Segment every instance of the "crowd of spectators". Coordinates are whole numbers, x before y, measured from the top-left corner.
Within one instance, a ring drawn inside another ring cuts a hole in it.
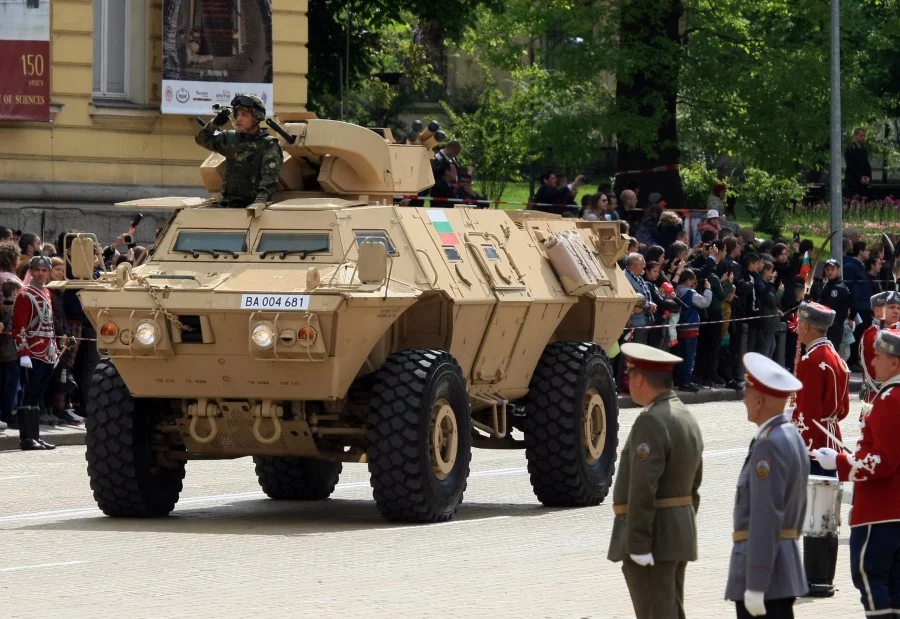
[[[29,368],[21,363],[22,353],[12,326],[16,299],[23,288],[33,284],[30,266],[33,256],[46,256],[50,262],[50,281],[61,281],[70,276],[63,255],[68,231],[61,233],[54,243],[44,243],[38,235],[0,226],[0,291],[2,295],[0,337],[0,431],[18,428],[17,409],[22,403],[25,386],[29,376]],[[39,420],[42,425],[83,425],[84,404],[94,367],[99,359],[97,348],[93,341],[96,335],[82,308],[75,291],[50,288],[49,293],[52,307],[54,335],[59,356],[47,388],[41,397]],[[129,234],[123,234],[96,256],[96,270],[110,269],[124,262],[139,264],[147,257],[147,249],[134,243],[132,229]]]
[[[636,208],[640,187],[633,186],[616,197],[608,187],[600,187],[598,193],[581,197],[577,215],[585,219],[617,221],[630,236],[628,252],[620,264],[639,299],[621,341],[640,342],[671,351],[685,360],[675,371],[675,382],[679,390],[694,392],[702,388],[744,388],[740,359],[742,352],[751,351],[768,356],[792,371],[797,353],[797,308],[804,299],[810,298],[835,309],[838,317],[829,335],[854,372],[860,371],[857,342],[873,318],[869,300],[874,293],[897,286],[893,275],[893,246],[869,246],[851,229],[843,235],[844,262],[827,261],[819,274],[811,272],[816,250],[810,239],[776,237],[760,240],[752,229],[743,229],[725,217],[725,185],[714,185],[709,196],[705,216],[693,229],[679,211],[670,210],[659,193],[650,193],[643,208]],[[580,180],[566,185],[554,173],[542,176],[543,185],[534,198],[535,209],[568,215]],[[618,363],[617,380],[621,390],[627,392],[629,384]],[[777,346],[779,334],[784,336],[784,347]]]

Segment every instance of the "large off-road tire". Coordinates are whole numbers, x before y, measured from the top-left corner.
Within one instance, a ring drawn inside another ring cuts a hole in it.
[[[407,522],[441,522],[451,518],[461,502],[466,486],[471,456],[471,424],[469,403],[465,380],[460,367],[450,354],[440,350],[418,349],[392,354],[375,374],[368,417],[367,454],[372,486],[377,507],[387,520]]]
[[[254,456],[255,468],[259,484],[266,495],[275,500],[325,500],[334,492],[343,464],[314,458],[296,457]]]
[[[159,463],[152,448],[156,426],[160,418],[150,401],[136,399],[130,393],[113,364],[105,359],[96,366],[87,403],[86,436],[86,456],[91,487],[98,506],[107,516],[122,517],[161,517],[169,514],[177,503],[185,473],[184,461],[173,462],[164,466]]]
[[[587,342],[554,342],[547,346],[533,375],[525,402],[525,432],[526,454],[533,491],[542,504],[549,506],[577,507],[597,505],[607,496],[614,475],[618,441],[618,412],[616,389],[608,361],[600,346]]]

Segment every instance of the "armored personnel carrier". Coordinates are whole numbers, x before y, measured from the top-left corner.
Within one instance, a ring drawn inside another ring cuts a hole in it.
[[[284,121],[281,140],[286,157],[275,202],[260,210],[218,208],[214,199],[166,198],[120,204],[132,210],[175,209],[146,262],[132,269],[127,263],[94,279],[95,238],[89,234],[70,235],[68,258],[83,307],[97,331],[102,356],[88,396],[87,456],[90,481],[98,506],[111,517],[166,516],[178,502],[187,460],[253,457],[261,489],[273,499],[321,500],[333,493],[344,463],[367,463],[378,510],[391,521],[432,522],[450,519],[463,499],[473,448],[523,448],[536,497],[547,506],[586,506],[599,504],[608,492],[616,459],[618,412],[613,377],[604,351],[614,346],[633,308],[635,295],[617,264],[627,244],[616,222],[589,222],[527,211],[461,208],[416,208],[394,204],[393,196],[413,194],[431,186],[431,128],[409,143],[395,143],[390,134],[340,122],[310,118]],[[221,159],[213,154],[202,166],[203,178],[212,193],[219,191]]]

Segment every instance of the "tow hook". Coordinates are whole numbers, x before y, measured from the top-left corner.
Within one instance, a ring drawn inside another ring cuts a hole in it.
[[[215,418],[219,413],[218,407],[214,404],[208,403],[206,399],[201,399],[198,403],[189,405],[187,412],[191,419],[189,426],[189,433],[192,439],[198,443],[203,444],[208,444],[212,442],[218,434],[218,429]],[[205,436],[201,436],[197,431],[197,427],[198,421],[201,417],[206,418],[209,426],[209,433]]]
[[[258,442],[265,444],[273,444],[280,440],[282,433],[282,425],[280,421],[284,414],[284,410],[282,406],[275,405],[270,401],[265,401],[260,404],[253,405],[252,411],[255,419],[252,430],[254,436]],[[261,428],[264,419],[269,419],[273,427],[272,434],[267,437],[262,435]]]

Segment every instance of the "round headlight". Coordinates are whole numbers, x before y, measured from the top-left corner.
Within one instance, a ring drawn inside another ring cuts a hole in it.
[[[275,333],[273,327],[268,324],[263,323],[254,327],[251,334],[251,338],[253,342],[258,348],[267,349],[273,345],[275,338]]]
[[[138,342],[141,345],[148,347],[154,346],[157,341],[157,327],[153,322],[147,321],[139,323],[134,330],[134,340]]]

